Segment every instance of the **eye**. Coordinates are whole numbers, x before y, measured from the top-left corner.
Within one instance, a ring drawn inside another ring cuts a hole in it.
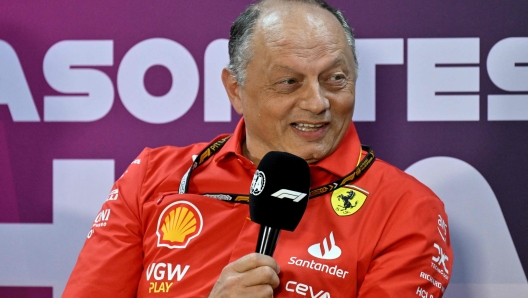
[[[332,74],[328,77],[325,83],[328,88],[332,88],[333,89],[337,88],[340,89],[344,88],[347,84],[348,79],[346,75],[347,74],[345,74],[341,72],[337,72]]]
[[[346,76],[343,74],[335,74],[330,77],[331,82],[332,81],[339,81],[346,80]]]
[[[290,78],[291,79],[287,79],[280,82],[282,84],[288,85],[292,85],[298,82],[294,79]]]
[[[275,90],[280,93],[289,93],[293,92],[299,88],[301,84],[300,84],[298,80],[294,78],[284,78],[286,79],[279,80],[276,84],[275,86]]]

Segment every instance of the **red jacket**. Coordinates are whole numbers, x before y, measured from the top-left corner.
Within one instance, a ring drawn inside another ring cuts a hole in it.
[[[65,297],[206,297],[225,265],[255,250],[259,226],[250,221],[248,204],[228,202],[202,195],[223,193],[248,194],[255,167],[249,160],[242,156],[241,144],[245,136],[245,126],[241,120],[234,134],[218,152],[192,172],[187,195],[178,193],[180,181],[191,165],[193,157],[209,144],[201,143],[182,148],[168,147],[144,150],[115,184],[93,225],[64,292]],[[450,278],[453,259],[448,230],[447,216],[442,202],[432,191],[412,177],[378,158],[362,177],[328,194],[310,199],[304,216],[294,232],[282,231],[274,255],[281,268],[279,285],[274,297],[418,297],[441,297]],[[312,189],[332,182],[351,173],[363,155],[355,127],[351,125],[344,139],[333,154],[310,167]]]

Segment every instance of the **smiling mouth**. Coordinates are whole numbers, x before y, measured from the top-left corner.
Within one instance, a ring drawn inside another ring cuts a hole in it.
[[[324,126],[326,124],[316,124],[298,123],[293,123],[291,124],[295,129],[306,132],[316,131]]]

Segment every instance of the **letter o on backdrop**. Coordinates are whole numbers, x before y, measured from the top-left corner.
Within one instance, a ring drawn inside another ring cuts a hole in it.
[[[118,69],[117,82],[119,95],[126,109],[137,118],[148,123],[162,124],[176,120],[185,114],[192,106],[197,96],[199,84],[199,72],[194,59],[188,50],[180,44],[172,40],[161,38],[143,40],[131,48],[124,56]],[[162,96],[154,96],[147,91],[144,85],[144,77],[147,70],[154,65],[160,65],[167,68],[172,76],[172,85],[168,93]]]

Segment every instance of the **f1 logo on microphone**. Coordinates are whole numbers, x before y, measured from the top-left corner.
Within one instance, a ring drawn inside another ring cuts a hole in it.
[[[302,200],[306,195],[305,193],[298,192],[286,189],[282,189],[278,191],[277,191],[270,196],[276,197],[280,199],[284,198],[291,199],[295,202],[298,202]]]

